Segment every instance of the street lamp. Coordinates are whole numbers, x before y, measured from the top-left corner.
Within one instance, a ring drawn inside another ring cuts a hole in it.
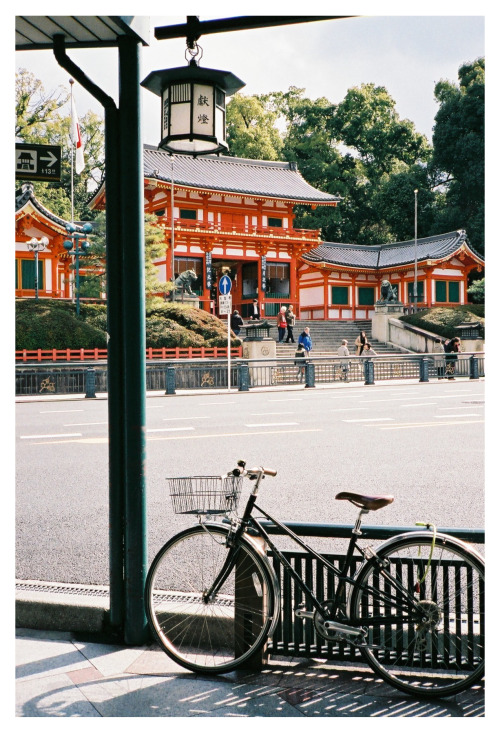
[[[86,255],[90,245],[86,238],[88,234],[92,232],[92,227],[90,223],[85,223],[82,228],[81,232],[77,232],[75,225],[71,223],[67,223],[66,229],[71,239],[64,241],[63,245],[69,255],[75,256],[75,275],[76,305],[76,315],[79,316],[80,312],[80,292],[79,269],[79,258]]]
[[[28,249],[34,253],[35,261],[35,273],[34,277],[35,287],[35,299],[38,300],[38,254],[45,249],[49,242],[48,238],[46,236],[42,236],[40,241],[33,237],[27,244]]]
[[[418,189],[415,189],[414,192],[415,199],[414,210],[414,271],[414,290],[413,294],[414,306],[414,313],[418,312],[417,311],[418,303],[418,293],[417,270],[417,205]]]

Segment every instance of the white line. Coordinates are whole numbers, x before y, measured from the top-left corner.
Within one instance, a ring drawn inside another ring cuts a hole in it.
[[[82,412],[85,410],[81,409],[75,409],[71,410],[54,410],[40,411],[41,414],[48,413],[48,414],[55,413],[61,413],[78,412]]]
[[[166,418],[162,418],[164,422],[165,421],[169,421],[186,420],[195,420],[206,419],[210,419],[210,417],[208,416],[198,416],[196,417],[184,417]]]
[[[146,429],[146,433],[161,432],[185,431],[194,430],[194,427],[175,427],[171,428]]]
[[[251,413],[251,416],[274,416],[285,415],[294,414],[294,412],[276,412],[274,413],[270,412],[267,412],[263,413]]]
[[[272,402],[277,402],[296,401],[302,401],[302,398],[286,398],[282,399],[270,399],[267,401]]]
[[[243,426],[250,428],[268,427],[287,426],[296,426],[300,423],[294,422],[287,422],[283,423],[256,423],[246,424]]]
[[[63,433],[59,434],[54,434],[32,435],[26,435],[20,436],[20,439],[35,439],[58,438],[82,437],[82,433]]]
[[[365,419],[361,419],[343,420],[341,421],[348,422],[365,422],[386,421],[393,421],[393,418],[367,418]]]
[[[62,425],[65,427],[78,426],[89,426],[102,425],[106,425],[109,423],[106,421],[104,422],[83,423],[74,423],[66,424]]]
[[[369,409],[365,407],[354,407],[352,408],[337,408],[329,410],[329,412],[352,411],[365,411]]]
[[[455,409],[467,409],[476,408],[482,405],[472,404],[471,405],[465,406],[456,406],[449,408],[451,407],[439,407],[438,409],[442,411],[445,411]]]
[[[445,415],[444,417],[447,418],[455,418],[453,417],[459,418],[463,418],[464,416],[469,417],[479,417],[484,416],[479,414],[474,414],[468,413],[467,415],[461,414],[453,414]],[[443,417],[444,416],[438,415],[434,415],[435,420],[436,419],[443,419]]]
[[[418,403],[416,404],[410,404],[400,405],[401,408],[409,407],[413,407],[432,406],[436,404],[437,403]]]

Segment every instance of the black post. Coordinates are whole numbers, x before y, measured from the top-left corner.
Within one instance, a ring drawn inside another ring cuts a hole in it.
[[[469,360],[470,375],[470,379],[479,379],[479,373],[478,362],[477,358],[473,355],[472,355]]]
[[[367,359],[364,363],[364,367],[365,385],[374,385],[374,365],[371,359]]]
[[[425,356],[420,359],[419,368],[420,375],[419,382],[429,382],[429,360]]]
[[[305,366],[305,388],[315,388],[315,365],[309,361]]]
[[[96,398],[96,373],[94,367],[88,367],[85,372],[85,398]]]
[[[240,363],[238,366],[238,377],[239,391],[249,391],[249,368],[247,363]]]
[[[165,369],[165,377],[166,389],[165,394],[167,395],[171,394],[175,394],[176,383],[175,376],[175,368],[170,366]]]

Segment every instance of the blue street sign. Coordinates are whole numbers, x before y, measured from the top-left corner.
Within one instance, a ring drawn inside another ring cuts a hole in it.
[[[225,295],[229,294],[231,290],[232,285],[232,281],[228,275],[224,275],[220,278],[219,283],[219,290],[220,294]]]

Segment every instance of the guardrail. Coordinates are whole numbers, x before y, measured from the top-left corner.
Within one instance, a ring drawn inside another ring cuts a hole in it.
[[[277,627],[269,643],[268,649],[271,654],[285,656],[313,658],[352,662],[360,659],[359,651],[342,641],[327,641],[315,632],[313,623],[304,620],[295,616],[295,608],[305,599],[300,591],[283,572],[281,565],[277,560],[273,560],[273,566],[277,574],[281,589],[281,612]],[[332,590],[333,575],[329,579],[323,576],[323,569],[314,557],[302,551],[287,551],[282,552],[299,575],[312,587]],[[284,522],[285,526],[300,536],[336,538],[350,538],[352,533],[352,525],[313,524],[296,522]],[[408,531],[420,531],[423,529],[413,526],[406,527],[372,526],[362,525],[363,539],[383,540]],[[464,541],[483,546],[485,540],[485,531],[481,529],[440,528],[439,531],[456,537]],[[345,557],[341,554],[325,554],[326,558],[337,568],[342,567]],[[262,525],[269,534],[282,534],[281,530],[269,521],[262,521]],[[448,618],[453,615],[453,608],[451,603],[443,603],[444,623],[449,622]],[[364,560],[360,557],[355,557],[353,561],[357,570]],[[457,562],[455,574],[459,579],[461,563]],[[454,596],[450,587],[450,597]],[[450,571],[450,583],[452,579]]]
[[[96,349],[53,349],[17,350],[15,354],[16,362],[62,362],[107,360],[107,349]],[[223,358],[227,358],[227,347],[175,347],[169,348],[161,347],[157,348],[147,347],[146,352],[146,358],[150,360],[161,359]],[[231,347],[231,358],[237,358],[242,356],[242,346]]]
[[[447,361],[441,356],[428,354],[379,356],[370,358],[350,357],[347,371],[341,357],[310,357],[304,360],[287,357],[268,360],[249,360],[237,358],[231,361],[230,387],[242,391],[260,387],[301,386],[312,389],[318,384],[357,382],[367,385],[395,379],[413,379],[420,382],[450,378],[464,378],[477,379],[484,376],[484,353],[458,354],[457,360]],[[83,394],[90,399],[107,391],[107,365],[99,360],[83,365],[56,363],[32,364],[16,364],[16,395],[59,394]],[[228,387],[227,359],[160,360],[149,362],[146,366],[146,390],[151,391],[161,391],[167,394],[175,394],[177,390],[202,389],[219,389]]]

